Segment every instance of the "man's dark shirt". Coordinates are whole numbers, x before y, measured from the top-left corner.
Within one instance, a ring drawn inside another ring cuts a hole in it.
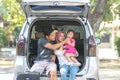
[[[55,54],[54,53],[53,50],[46,48],[45,47],[46,44],[49,43],[54,44],[54,42],[50,41],[52,42],[47,42],[49,41],[45,38],[40,38],[38,41],[38,48],[37,55],[38,53],[36,60],[37,61],[44,60],[51,61],[51,55]],[[40,54],[44,49],[44,51],[41,56]]]

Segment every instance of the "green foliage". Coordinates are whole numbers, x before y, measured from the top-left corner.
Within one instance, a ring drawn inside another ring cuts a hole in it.
[[[118,14],[120,17],[120,0],[108,0],[107,3],[106,8],[105,6],[105,10],[104,21],[110,21],[114,20],[114,16],[115,15]],[[91,13],[93,13],[96,7],[96,5],[95,5],[97,1],[98,0],[91,0],[91,4],[93,4],[93,9],[92,7]],[[113,7],[113,5],[118,5],[115,7]],[[112,14],[114,13],[114,15]]]
[[[9,30],[7,31],[6,29],[6,34],[7,32],[9,38],[10,34],[10,30],[15,38],[17,37],[15,36],[18,36],[20,31],[17,32],[15,31],[16,27],[22,27],[23,23],[24,23],[25,19],[26,18],[24,13],[19,3],[15,0],[1,0],[0,5],[0,15],[1,13],[3,17],[3,21],[10,23],[9,24],[6,28]]]
[[[114,20],[114,15],[118,14],[118,13],[120,10],[119,4],[120,6],[120,0],[111,0],[107,1],[107,6],[106,4],[105,12],[104,21],[110,21]],[[114,6],[114,5],[119,5],[115,7]],[[120,12],[119,15],[120,17]]]
[[[95,32],[95,37],[100,38],[101,38],[105,35],[111,35],[110,29],[105,27],[102,27],[101,29],[101,26],[97,32]]]
[[[17,39],[19,34],[21,30],[21,27],[16,27],[13,31],[13,33],[12,33],[15,37],[15,39]]]
[[[0,6],[0,14],[4,15],[2,16],[7,15],[7,12],[4,7]]]
[[[119,4],[115,7],[114,11],[116,15],[117,13],[120,17],[120,4]]]
[[[96,0],[91,0],[92,7],[93,7],[91,11],[91,15],[93,13],[96,7],[95,4],[96,4]]]
[[[4,29],[0,28],[0,48],[4,47],[6,45],[7,41],[7,35]]]
[[[105,8],[105,12],[104,21],[106,21],[113,20],[112,11],[111,13],[111,8],[110,8],[112,5],[111,0],[110,0],[106,2],[108,3],[107,4]]]
[[[12,30],[16,29],[15,28],[15,27],[22,26],[24,21],[25,21],[25,16],[22,9],[21,8],[19,3],[17,2],[15,1],[17,0],[2,0],[0,4],[0,7],[1,5],[4,10],[5,13],[6,11],[6,14],[3,14],[3,17],[5,21],[9,22],[9,28]]]
[[[116,48],[116,49],[118,52],[119,58],[120,56],[120,37],[116,37],[115,39],[115,43],[114,41]]]

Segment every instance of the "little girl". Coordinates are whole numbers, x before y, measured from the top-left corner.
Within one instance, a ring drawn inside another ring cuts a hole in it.
[[[75,44],[75,39],[73,38],[74,36],[74,31],[72,30],[68,30],[67,34],[67,38],[70,38],[70,42],[69,40],[65,45],[65,53],[64,54],[68,61],[69,62],[68,65],[73,65],[80,66],[81,65],[75,57],[76,57],[77,49],[76,51]]]

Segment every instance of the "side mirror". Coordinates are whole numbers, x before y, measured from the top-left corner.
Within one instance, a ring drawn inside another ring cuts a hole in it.
[[[100,44],[101,42],[100,38],[95,38],[95,40],[96,44]]]

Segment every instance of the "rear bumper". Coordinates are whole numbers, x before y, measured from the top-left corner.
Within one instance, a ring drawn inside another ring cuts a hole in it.
[[[99,72],[98,59],[97,57],[90,57],[89,62],[89,64],[87,74],[86,74],[82,76],[83,80],[84,80],[85,77],[85,80],[99,80]],[[80,78],[81,77],[77,77],[78,79],[79,80]]]
[[[99,80],[99,74],[98,69],[99,71],[98,63],[98,59],[95,57],[89,57],[89,62],[88,63],[89,65],[87,71],[86,69],[87,73],[83,75],[82,73],[82,75],[78,73],[75,80]],[[14,78],[16,78],[17,74],[20,72],[24,72],[26,68],[27,68],[25,64],[26,64],[25,61],[26,63],[26,58],[24,56],[21,56],[17,57],[17,59],[15,65]],[[40,79],[43,80],[49,80],[48,76],[44,75],[43,77],[42,75]],[[60,77],[61,76],[57,77],[58,79],[56,80],[61,80]]]

